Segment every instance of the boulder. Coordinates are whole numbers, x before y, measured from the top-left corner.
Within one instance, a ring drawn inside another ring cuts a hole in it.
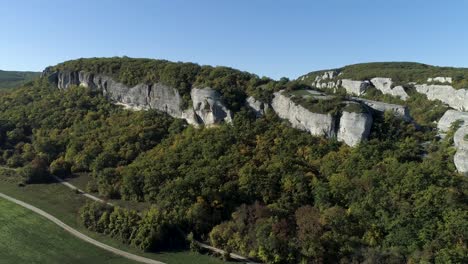
[[[398,97],[403,100],[408,100],[409,96],[406,92],[402,86],[391,87],[393,83],[391,78],[387,78],[377,77],[376,78],[372,78],[370,81],[375,88],[379,90],[384,94],[388,94],[393,96]]]
[[[447,104],[451,107],[458,110],[463,111],[468,111],[468,89],[456,89],[449,85],[432,85],[422,84],[420,85],[415,85],[416,91],[423,94],[427,96],[429,100],[439,100]]]
[[[347,111],[345,106],[340,119],[338,132],[337,137],[338,141],[341,141],[345,143],[350,146],[355,146],[364,140],[368,138],[371,128],[373,119],[371,114],[368,111],[358,112]],[[349,104],[359,104],[350,102]]]

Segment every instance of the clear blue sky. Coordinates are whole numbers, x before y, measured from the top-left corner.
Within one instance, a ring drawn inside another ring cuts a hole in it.
[[[458,0],[445,1],[419,0],[308,0],[155,0],[0,0],[0,23],[2,30],[0,45],[0,70],[39,70],[66,60],[84,57],[122,56],[158,58],[176,61],[187,61],[213,65],[224,65],[276,78],[284,76],[293,78],[313,70],[337,67],[354,63],[373,61],[414,61],[437,65],[468,67],[468,1]]]

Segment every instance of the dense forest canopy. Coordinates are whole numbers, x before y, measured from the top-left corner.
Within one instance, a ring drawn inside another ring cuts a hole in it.
[[[47,182],[52,174],[63,178],[80,172],[93,175],[87,189],[104,197],[150,203],[151,207],[139,212],[131,208],[111,208],[95,203],[88,204],[79,211],[83,224],[91,230],[110,235],[144,250],[156,250],[184,243],[184,235],[208,242],[215,246],[268,263],[467,263],[468,211],[467,205],[468,179],[456,172],[453,163],[453,131],[442,140],[436,139],[433,129],[424,129],[396,118],[391,113],[376,117],[369,140],[351,148],[336,141],[310,135],[292,128],[271,111],[259,119],[237,100],[238,109],[231,124],[222,124],[213,128],[195,128],[157,111],[127,111],[108,102],[101,94],[83,87],[72,87],[65,91],[57,90],[43,78],[11,92],[0,95],[0,165],[20,168],[24,183]],[[262,80],[255,76],[230,69],[160,61],[123,59],[121,64],[111,62],[121,60],[113,57],[107,65],[103,59],[79,60],[58,65],[56,69],[95,71],[113,75],[124,81],[131,69],[135,70],[134,75],[147,81],[164,80],[166,70],[156,70],[161,67],[171,69],[191,86],[199,82],[209,82],[243,92],[248,91],[251,80]],[[305,86],[283,80],[282,86],[295,91]],[[197,73],[182,74],[186,66]],[[162,75],[147,77],[151,71]],[[257,87],[264,87],[273,83],[269,81]]]
[[[451,77],[453,80],[453,86],[457,88],[468,88],[468,68],[441,67],[418,63],[410,62],[375,62],[373,63],[365,63],[350,65],[340,68],[330,70],[332,71],[336,71],[342,74],[338,78],[343,79],[364,80],[368,80],[375,77],[386,77],[391,78],[395,85],[405,85],[412,82],[422,83],[426,83],[428,78],[441,77]],[[328,70],[317,71],[312,72],[298,78],[300,80],[310,83],[314,82],[316,77],[321,75]]]

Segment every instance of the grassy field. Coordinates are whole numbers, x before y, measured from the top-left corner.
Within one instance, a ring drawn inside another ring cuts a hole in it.
[[[77,214],[80,207],[86,203],[86,198],[72,191],[66,187],[60,184],[40,184],[28,185],[24,187],[19,187],[14,181],[10,180],[3,176],[0,176],[0,192],[1,192],[35,206],[45,211],[58,218],[70,226],[91,237],[99,241],[119,249],[146,257],[158,260],[170,264],[174,264],[191,263],[195,264],[199,263],[216,264],[227,263],[215,258],[207,255],[203,255],[191,252],[187,250],[181,251],[162,252],[152,253],[145,253],[124,244],[117,240],[110,237],[89,231],[81,225]],[[85,263],[106,263],[108,262],[95,261],[89,261]],[[52,262],[43,262],[47,264]]]
[[[4,264],[11,263],[48,263],[52,264],[57,263],[84,263],[135,264],[137,263],[103,250],[76,238],[64,230],[42,217],[29,210],[8,201],[0,198],[0,234],[0,263]]]

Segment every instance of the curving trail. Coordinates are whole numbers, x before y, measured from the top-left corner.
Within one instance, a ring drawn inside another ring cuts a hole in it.
[[[42,216],[51,221],[62,228],[76,237],[94,245],[105,250],[126,258],[132,260],[143,263],[150,264],[165,264],[165,263],[133,254],[120,250],[102,243],[91,238],[78,231],[67,225],[55,217],[40,209],[36,207],[26,203],[4,194],[0,192],[0,197],[26,208]]]

